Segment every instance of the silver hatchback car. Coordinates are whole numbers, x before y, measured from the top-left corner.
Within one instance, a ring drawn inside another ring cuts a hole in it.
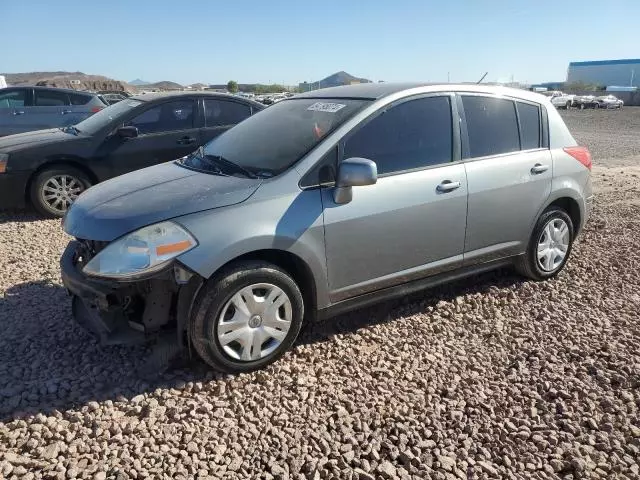
[[[573,241],[586,223],[592,204],[589,150],[578,146],[548,98],[531,92],[480,85],[413,85],[384,83],[322,89],[286,99],[245,120],[187,157],[122,176],[90,188],[74,203],[64,219],[64,230],[73,237],[61,260],[63,282],[72,294],[74,316],[107,343],[141,341],[169,333],[179,346],[191,345],[208,365],[227,372],[248,372],[274,361],[293,344],[305,320],[334,314],[508,264],[532,279],[543,280],[556,275],[568,261]]]

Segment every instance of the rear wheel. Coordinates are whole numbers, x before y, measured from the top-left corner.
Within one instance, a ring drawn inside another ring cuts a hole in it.
[[[585,107],[584,103],[581,103],[580,105],[580,109],[583,110],[585,109]]]
[[[557,275],[564,267],[570,255],[574,238],[574,228],[571,218],[562,208],[552,207],[544,212],[540,217],[537,222],[529,242],[526,253],[517,260],[516,267],[521,274],[535,280],[543,280]]]
[[[203,360],[215,369],[230,373],[247,372],[261,368],[275,361],[289,349],[297,337],[301,327],[304,314],[303,297],[295,281],[285,272],[275,265],[261,261],[240,262],[209,280],[200,291],[194,305],[189,332],[194,347]]]
[[[569,110],[571,106],[571,102],[567,102],[565,105],[565,109],[568,110]]]
[[[64,166],[59,166],[42,171],[36,176],[31,185],[30,197],[34,208],[47,217],[62,217],[76,198],[85,190],[91,186],[91,182],[85,174],[76,168]]]

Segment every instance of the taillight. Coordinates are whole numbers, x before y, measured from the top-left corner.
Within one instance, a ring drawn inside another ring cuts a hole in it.
[[[102,110],[105,107],[92,107],[91,110],[92,113],[96,113]]]
[[[577,146],[575,147],[565,147],[563,150],[581,163],[587,168],[591,171],[592,165],[592,159],[591,155],[589,151],[586,147]]]

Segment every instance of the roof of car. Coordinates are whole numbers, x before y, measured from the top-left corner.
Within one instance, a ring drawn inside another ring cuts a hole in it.
[[[263,107],[265,106],[248,98],[219,92],[195,91],[177,91],[173,92],[154,92],[136,95],[128,98],[130,100],[153,101],[157,99],[170,98],[191,97],[195,96],[234,99],[241,102],[258,105]]]
[[[350,98],[376,100],[403,91],[424,87],[425,92],[433,91],[434,92],[443,91],[487,93],[502,94],[540,102],[546,97],[535,92],[496,85],[469,83],[450,84],[446,83],[435,83],[415,82],[413,83],[367,83],[325,88],[299,94],[292,98]]]
[[[43,90],[60,91],[68,93],[82,94],[95,96],[97,94],[93,92],[87,91],[70,89],[62,88],[47,86],[21,85],[11,85],[1,89],[0,90],[20,88],[31,88],[37,90]]]

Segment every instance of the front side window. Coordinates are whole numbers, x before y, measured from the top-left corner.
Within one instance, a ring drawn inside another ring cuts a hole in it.
[[[521,146],[522,150],[534,149],[540,147],[540,110],[538,106],[522,102],[516,102],[520,126],[520,130]]]
[[[291,98],[277,103],[253,115],[210,141],[201,151],[202,156],[194,154],[181,162],[184,166],[206,172],[217,173],[221,164],[233,164],[254,175],[264,177],[271,177],[277,175],[290,167],[315,147],[332,132],[368,104],[369,100],[312,98]]]
[[[205,117],[205,127],[230,126],[239,123],[251,115],[251,108],[247,105],[236,102],[216,99],[204,99]]]
[[[471,157],[479,157],[502,154],[520,150],[520,144],[517,119],[514,102],[506,99],[480,96],[463,96],[462,101],[467,125],[470,153]]]
[[[189,100],[185,100],[167,102],[151,108],[143,112],[127,123],[127,125],[137,127],[141,135],[182,130],[193,128],[194,106],[193,101]]]
[[[69,105],[68,94],[65,92],[59,92],[44,90],[35,90],[35,106],[62,106]]]
[[[85,134],[92,135],[112,124],[116,119],[128,116],[132,110],[141,106],[144,102],[139,100],[129,99],[104,108],[76,125],[76,129],[81,133]]]
[[[25,101],[26,95],[25,90],[13,90],[0,93],[0,108],[9,108],[22,107],[25,105]]]
[[[391,107],[367,123],[345,142],[343,158],[358,157],[366,158],[376,162],[379,175],[451,162],[452,158],[452,118],[450,100],[448,96],[438,96],[410,100]]]

